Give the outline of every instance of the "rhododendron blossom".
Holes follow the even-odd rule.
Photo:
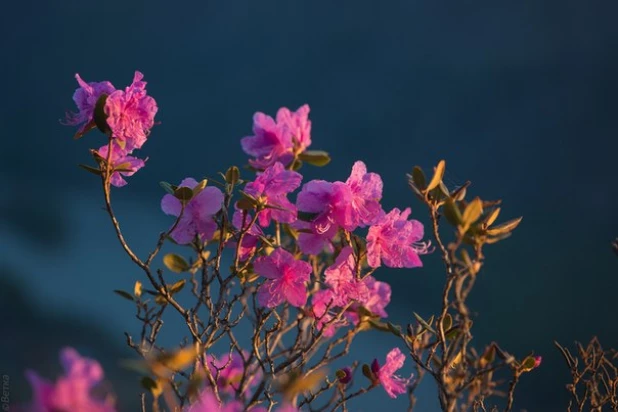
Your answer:
[[[242,149],[248,154],[256,158],[249,161],[252,166],[259,169],[264,169],[278,161],[287,166],[292,162],[296,153],[302,153],[311,143],[311,123],[308,117],[310,109],[308,105],[303,105],[295,113],[286,108],[279,109],[275,121],[272,117],[260,112],[255,113],[253,120],[253,136],[244,137],[241,141]]]
[[[286,301],[291,305],[298,307],[302,306],[306,303],[307,297],[306,282],[308,282],[312,269],[310,264],[300,260],[296,260],[293,255],[279,247],[268,256],[264,256],[256,259],[254,263],[254,269],[257,274],[264,277],[268,280],[261,285],[258,291],[258,300],[260,304],[269,308],[273,308]]]
[[[375,268],[381,266],[381,260],[387,267],[400,268],[404,267],[408,268],[421,267],[422,265],[419,255],[428,253],[429,244],[420,242],[424,235],[424,229],[422,223],[416,220],[407,220],[412,211],[408,207],[402,212],[395,207],[375,225],[370,227],[367,237],[367,259],[370,266]]]
[[[393,348],[387,355],[385,364],[381,367],[376,359],[374,360],[371,366],[372,371],[386,392],[391,398],[395,398],[401,394],[406,393],[411,377],[406,379],[394,374],[396,371],[402,368],[406,358],[399,348]]]
[[[383,184],[380,176],[375,173],[368,173],[366,166],[361,160],[354,163],[351,174],[346,183],[352,193],[351,212],[351,221],[347,225],[341,224],[348,230],[353,230],[357,227],[364,227],[373,224],[384,215],[380,202],[382,195]]]
[[[198,236],[202,241],[211,239],[217,227],[212,217],[221,209],[223,201],[223,194],[218,188],[209,186],[203,189],[196,195],[185,205],[183,210],[181,201],[172,195],[167,193],[162,199],[161,206],[164,213],[177,217],[182,215],[177,225],[170,235],[178,244],[187,244],[192,242]],[[180,183],[179,187],[187,187],[191,189],[195,188],[199,182],[192,178],[186,178]]]
[[[145,165],[145,160],[140,159],[132,156],[126,155],[124,151],[117,146],[113,140],[112,142],[112,151],[110,161],[111,169],[120,169],[112,174],[110,180],[111,184],[117,187],[121,187],[127,184],[126,180],[123,177],[131,176]],[[99,156],[106,160],[108,159],[108,151],[109,145],[104,145],[97,152]]]
[[[65,374],[54,383],[48,381],[42,378],[35,372],[27,370],[26,375],[33,388],[34,398],[32,403],[27,410],[33,412],[72,411],[107,412],[112,412],[116,410],[111,400],[97,397],[93,394],[93,390],[103,379],[103,370],[98,362],[81,356],[72,348],[66,348],[61,351],[60,358]]]
[[[245,370],[243,358],[237,351],[233,353],[224,355],[218,358],[211,355],[208,360],[207,364],[213,377],[215,378],[219,392],[234,395],[239,388]],[[252,370],[247,372],[246,377],[247,383],[245,393],[249,394],[250,390],[261,378],[261,371],[256,371]],[[245,359],[250,355],[244,352]]]
[[[158,108],[154,98],[148,96],[145,89],[147,83],[142,80],[144,75],[136,70],[132,84],[124,90],[117,90],[110,94],[106,100],[104,110],[107,117],[106,121],[112,132],[112,137],[117,140],[127,153],[131,153],[135,149],[141,148],[146,141],[148,135],[154,124],[154,118]]]
[[[117,89],[108,81],[98,82],[85,82],[78,73],[75,77],[80,87],[74,92],[73,99],[79,112],[67,112],[65,121],[63,123],[67,125],[81,125],[78,131],[78,135],[87,131],[87,129],[94,127],[93,120],[95,107],[98,100],[103,94],[108,95],[112,93]]]
[[[269,225],[271,219],[281,223],[291,223],[296,220],[297,210],[295,206],[287,199],[287,195],[297,189],[300,185],[302,177],[299,173],[292,171],[286,170],[280,162],[277,162],[258,175],[255,181],[247,183],[244,190],[247,194],[252,196],[262,203],[266,208],[259,212],[258,220],[260,224],[265,227]]]

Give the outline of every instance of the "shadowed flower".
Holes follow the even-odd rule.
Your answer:
[[[197,235],[203,241],[211,239],[217,227],[213,217],[222,207],[223,199],[223,194],[218,188],[209,186],[201,191],[196,195],[185,205],[183,214],[177,226],[171,234],[171,236],[178,244],[186,244],[191,243]],[[170,194],[166,194],[162,199],[161,203],[161,207],[164,213],[177,217],[181,215],[182,205],[180,200]],[[198,183],[194,178],[185,178],[178,187],[186,187],[193,189]]]
[[[99,399],[93,396],[92,391],[103,379],[103,370],[98,362],[81,356],[72,348],[66,348],[61,351],[60,358],[65,374],[54,383],[47,381],[32,371],[26,371],[26,376],[33,388],[34,399],[27,411],[31,412],[74,411],[111,412],[116,410],[111,399]]]
[[[218,359],[211,355],[208,362],[208,366],[212,375],[216,380],[219,392],[234,395],[238,389],[241,383],[245,369],[243,358],[237,351],[233,353],[221,356]],[[261,378],[261,371],[249,370],[245,378],[248,382],[245,393],[247,396],[250,390]],[[249,354],[245,352],[244,356],[248,358]]]
[[[405,361],[405,355],[401,352],[399,348],[393,348],[387,355],[385,364],[381,367],[376,359],[372,362],[371,369],[377,380],[383,387],[386,392],[391,398],[395,398],[401,394],[406,393],[407,387],[412,377],[406,379],[394,374],[396,371],[402,368]]]
[[[237,401],[228,402],[221,405],[213,393],[211,389],[206,389],[200,393],[198,399],[187,408],[185,412],[242,412],[244,409],[243,405]]]
[[[422,265],[419,255],[428,253],[429,243],[424,243],[420,242],[424,234],[424,229],[422,223],[416,220],[407,220],[411,212],[410,208],[405,209],[402,213],[399,209],[395,208],[376,224],[370,227],[367,237],[367,256],[368,264],[374,268],[381,266],[381,260],[387,267],[400,268],[404,267],[408,268],[421,267]]]
[[[111,184],[117,187],[121,187],[127,184],[126,180],[122,177],[132,176],[134,174],[145,165],[145,160],[124,154],[124,150],[120,149],[112,140],[112,151],[110,160],[111,168],[119,170],[113,173],[110,180]],[[97,152],[101,157],[107,160],[109,144],[100,148]]]
[[[119,141],[119,145],[129,154],[135,149],[141,148],[145,142],[150,131],[154,124],[154,118],[158,108],[154,98],[148,96],[145,90],[146,82],[142,81],[144,75],[137,70],[134,76],[133,83],[124,90],[117,90],[110,94],[106,101],[104,110],[107,117],[106,121],[112,132],[112,137]]]
[[[321,180],[313,180],[304,185],[297,197],[297,207],[299,211],[315,214],[315,218],[308,224],[304,222],[298,222],[297,229],[305,229],[299,235],[299,247],[305,254],[320,254],[337,233],[340,226],[338,222],[345,222],[349,220],[345,215],[349,213],[350,207],[341,207],[341,205],[350,205],[352,201],[352,195],[348,186],[342,182],[333,183]],[[305,233],[308,229],[312,233]]]
[[[94,127],[93,120],[95,106],[100,96],[104,94],[109,95],[117,90],[109,81],[97,82],[85,82],[78,73],[75,77],[80,87],[74,92],[73,99],[79,112],[67,112],[65,121],[61,123],[68,125],[81,125],[77,134],[82,134],[92,127]]]
[[[259,169],[264,169],[276,162],[280,162],[287,167],[294,158],[294,152],[300,153],[306,149],[311,143],[310,133],[311,129],[311,123],[308,119],[309,105],[303,105],[295,113],[286,108],[279,109],[275,121],[272,117],[260,112],[255,113],[253,120],[253,131],[254,135],[241,138],[241,145],[246,154],[256,157],[248,161],[252,166]],[[297,145],[295,149],[295,140]]]
[[[248,194],[261,201],[267,208],[259,212],[258,220],[261,226],[265,227],[269,225],[271,219],[281,223],[291,223],[296,220],[297,212],[296,206],[287,199],[287,195],[299,187],[303,177],[297,172],[286,170],[280,162],[277,162],[258,175],[255,181],[247,183],[244,191]]]
[[[286,301],[293,306],[299,307],[305,305],[307,298],[306,283],[309,279],[312,269],[310,264],[300,260],[296,260],[293,255],[281,248],[278,248],[268,256],[261,257],[255,260],[254,265],[254,269],[257,274],[269,279],[260,286],[257,297],[260,304],[269,308],[273,308]]]

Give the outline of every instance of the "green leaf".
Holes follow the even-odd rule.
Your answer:
[[[447,313],[442,322],[443,328],[443,329],[445,332],[449,330],[452,326],[453,322],[452,316],[451,315]]]
[[[530,356],[527,356],[521,363],[521,370],[524,372],[528,372],[534,369],[536,365],[536,361],[534,357]]]
[[[99,168],[95,168],[84,164],[78,164],[79,167],[89,172],[100,176],[102,173],[100,169]]]
[[[140,380],[141,386],[145,389],[150,392],[155,392],[158,390],[158,386],[156,382],[151,378],[145,376]]]
[[[416,319],[423,328],[435,334],[436,334],[436,332],[429,323],[425,321],[422,317],[415,312],[413,312],[413,314]]]
[[[178,255],[173,253],[166,254],[163,259],[163,262],[168,269],[176,273],[181,273],[189,270],[190,266],[188,262],[182,257]]]
[[[426,179],[424,173],[420,167],[416,165],[413,169],[412,174],[412,180],[414,184],[418,189],[422,191],[426,188]]]
[[[322,167],[330,163],[331,159],[328,153],[324,151],[314,150],[309,150],[299,154],[298,158],[303,161],[314,166]]]
[[[402,334],[401,327],[398,325],[394,325],[393,323],[389,322],[387,322],[387,326],[390,332],[399,337],[403,335]]]
[[[187,187],[178,187],[174,192],[174,196],[178,199],[185,204],[191,200],[193,196],[193,190]]]
[[[105,112],[105,106],[108,96],[107,94],[102,94],[98,99],[95,105],[93,115],[93,119],[96,126],[102,133],[107,134],[112,131],[106,121],[107,115]],[[115,139],[120,143],[119,139]]]
[[[134,296],[129,293],[123,290],[114,290],[114,294],[115,293],[124,298],[131,301],[134,301]]]
[[[241,210],[250,211],[256,208],[256,204],[255,200],[252,199],[247,197],[243,197],[236,202],[236,206]]]
[[[447,198],[444,205],[443,212],[444,215],[448,221],[450,223],[454,226],[459,226],[463,224],[463,217],[459,209],[459,207],[451,198]]]
[[[86,124],[76,132],[73,138],[76,140],[81,138],[82,137],[87,133],[96,127],[94,120],[92,120]]]
[[[176,186],[164,181],[161,181],[159,184],[166,192],[173,195],[175,190],[177,189],[177,186]]]
[[[231,185],[235,185],[237,183],[240,178],[240,172],[238,167],[236,166],[232,166],[226,171],[225,178],[226,182]]]
[[[513,219],[504,223],[489,229],[487,229],[487,234],[491,236],[503,235],[509,233],[515,229],[519,224],[524,217],[518,217],[520,218]]]
[[[429,184],[427,185],[426,190],[427,192],[432,190],[438,186],[442,180],[444,175],[445,169],[445,162],[444,160],[440,160],[440,161],[436,167],[435,170],[434,174]]]

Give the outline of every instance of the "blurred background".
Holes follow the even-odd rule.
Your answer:
[[[618,261],[609,244],[618,234],[617,202],[618,66],[618,2],[561,0],[502,2],[485,0],[452,2],[407,0],[338,2],[282,1],[189,2],[107,0],[103,2],[25,0],[4,5],[0,18],[3,94],[0,104],[0,194],[0,326],[0,373],[10,375],[11,402],[20,403],[31,396],[22,371],[29,367],[52,379],[59,373],[58,348],[69,345],[101,361],[125,411],[137,410],[138,377],[119,366],[119,360],[134,356],[125,344],[123,331],[136,331],[133,306],[112,293],[112,289],[129,289],[142,275],[121,251],[102,207],[99,179],[75,166],[89,161],[88,149],[104,144],[96,132],[77,142],[72,139],[74,129],[58,124],[65,111],[74,109],[75,72],[88,81],[110,80],[118,89],[130,83],[136,68],[145,74],[149,93],[159,102],[158,124],[140,154],[149,157],[148,165],[112,196],[127,239],[142,256],[153,247],[158,233],[172,223],[159,209],[162,179],[174,183],[185,177],[213,176],[233,164],[246,164],[238,139],[251,133],[251,116],[258,110],[274,115],[278,108],[311,104],[313,148],[330,151],[334,161],[324,169],[304,168],[306,178],[346,179],[354,161],[360,159],[385,179],[384,208],[412,206],[414,216],[427,224],[427,213],[407,188],[405,176],[416,163],[428,170],[442,157],[447,161],[448,179],[457,185],[471,179],[470,195],[504,199],[502,219],[525,216],[512,238],[486,249],[487,262],[469,304],[475,312],[476,347],[495,341],[520,358],[533,350],[544,358],[542,368],[523,377],[516,396],[516,410],[563,411],[568,401],[564,387],[570,376],[552,340],[568,345],[598,335],[607,347],[618,347],[617,311]],[[391,321],[411,322],[413,310],[426,317],[437,311],[444,276],[438,253],[425,257],[425,268],[413,270],[381,270],[377,277],[392,284]],[[376,335],[359,343],[355,356],[366,361],[383,356],[396,344],[392,336]],[[375,391],[354,407],[361,412],[392,404],[392,410],[405,410],[405,399],[390,403],[384,391]],[[419,411],[437,411],[434,385],[427,383],[419,389]],[[175,331],[172,318],[165,327],[169,334]],[[402,372],[412,372],[409,360]]]

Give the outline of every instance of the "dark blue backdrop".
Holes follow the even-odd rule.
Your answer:
[[[412,206],[416,217],[427,223],[423,210],[406,187],[404,175],[417,163],[428,168],[445,157],[452,182],[473,181],[471,193],[504,200],[504,217],[525,216],[514,237],[487,250],[488,262],[470,304],[477,310],[476,339],[479,346],[495,339],[520,357],[532,349],[544,356],[543,368],[523,379],[516,407],[536,411],[564,410],[568,373],[551,342],[556,339],[566,344],[598,334],[607,346],[618,346],[618,333],[615,326],[618,258],[611,253],[610,242],[618,234],[616,168],[618,36],[617,2],[561,0],[505,2],[488,1],[266,1],[132,2],[109,0],[102,2],[26,0],[5,5],[0,15],[3,97],[0,102],[1,234],[2,260],[0,370],[11,375],[12,400],[23,400],[30,395],[21,370],[33,366],[52,377],[57,371],[57,349],[66,344],[101,359],[127,410],[134,410],[137,388],[134,377],[118,366],[117,360],[131,355],[124,345],[122,331],[134,328],[132,308],[110,292],[115,288],[129,289],[139,274],[122,254],[102,211],[98,180],[75,166],[87,160],[87,149],[102,142],[93,135],[77,143],[71,139],[73,130],[57,124],[66,109],[72,109],[75,71],[89,81],[109,79],[119,88],[129,83],[136,68],[143,71],[160,108],[157,126],[142,153],[150,157],[147,166],[114,196],[127,235],[141,254],[150,248],[157,232],[171,223],[159,212],[160,180],[175,182],[187,176],[213,175],[230,165],[245,163],[238,139],[250,133],[252,113],[257,110],[273,113],[281,106],[311,105],[314,147],[328,150],[335,160],[324,169],[307,171],[307,178],[345,179],[354,160],[362,159],[385,179],[385,208]],[[413,271],[383,271],[381,276],[395,286],[391,315],[399,323],[410,319],[412,311],[428,315],[436,310],[443,277],[438,255],[426,257],[426,268]],[[359,356],[385,352],[395,342],[379,336],[375,350],[365,343]],[[429,386],[422,409],[436,408]],[[370,402],[386,401],[386,394],[376,393]]]

